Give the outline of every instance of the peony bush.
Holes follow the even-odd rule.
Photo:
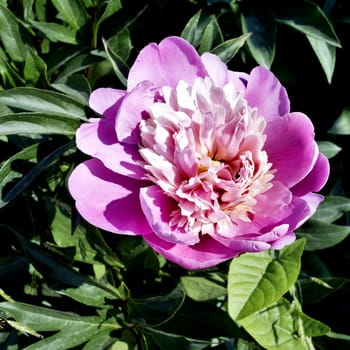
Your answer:
[[[79,212],[88,222],[104,230],[123,235],[141,235],[149,246],[169,260],[187,269],[201,269],[213,266],[247,252],[257,252],[282,248],[295,240],[295,231],[314,214],[323,197],[317,193],[324,186],[329,174],[329,163],[316,144],[313,124],[305,114],[291,111],[287,91],[270,70],[259,65],[249,73],[231,71],[218,57],[210,53],[199,54],[187,41],[171,35],[158,44],[152,43],[142,49],[129,72],[126,90],[100,88],[92,92],[89,101],[90,107],[100,114],[102,118],[92,118],[78,128],[75,140],[79,149],[91,158],[78,165],[69,178],[69,189]]]

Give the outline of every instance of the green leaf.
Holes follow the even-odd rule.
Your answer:
[[[38,143],[19,152],[4,162],[0,169],[0,189],[1,195],[0,204],[0,208],[5,206],[23,192],[49,165],[66,151],[75,145],[71,142],[62,146],[42,159],[40,162],[37,162],[37,153]],[[21,164],[23,161],[27,164],[33,163],[37,163],[33,168],[24,175],[21,173],[15,170],[18,166],[14,165],[17,163]],[[11,184],[12,187],[4,193],[4,189]],[[13,186],[12,183],[12,181],[19,179]]]
[[[97,316],[82,316],[69,312],[64,312],[47,308],[16,302],[4,302],[0,304],[0,309],[6,312],[18,322],[38,332],[48,332],[59,331],[59,332],[29,346],[22,350],[41,350],[54,349],[67,350],[75,347],[97,337],[102,333],[108,335],[108,331],[118,330],[122,327],[113,319],[106,320]]]
[[[150,325],[156,326],[166,322],[174,316],[179,309],[183,303],[185,298],[185,294],[183,289],[180,284],[173,290],[167,294],[148,298],[144,299],[136,299],[130,300],[130,306],[140,314],[143,318],[147,325],[152,326]]]
[[[304,237],[308,239],[305,246],[305,250],[309,251],[325,249],[336,245],[345,239],[350,233],[350,226],[344,226],[332,224],[328,224],[322,221],[311,219],[299,229],[296,232],[299,237]]]
[[[127,61],[130,55],[132,47],[131,39],[129,30],[126,28],[119,32],[115,35],[110,38],[109,37],[108,43],[110,46],[111,50],[116,53],[125,61]]]
[[[217,55],[223,62],[227,63],[237,54],[240,49],[245,43],[251,34],[249,32],[248,34],[244,34],[236,38],[230,39],[217,46],[211,50],[211,53]]]
[[[34,85],[36,84],[40,77],[44,74],[45,74],[46,69],[46,65],[44,61],[40,58],[35,50],[29,47],[28,47],[26,51],[26,53],[24,69],[23,73],[25,80],[30,82]]]
[[[108,18],[113,15],[117,12],[122,9],[122,5],[120,0],[115,0],[106,2],[101,3],[103,4],[106,4],[105,8],[102,14],[98,19],[96,23],[96,35],[98,32],[99,28],[104,21]]]
[[[85,9],[80,0],[51,0],[54,6],[55,6],[63,20],[69,24],[76,31],[86,24],[89,18],[89,16]]]
[[[83,275],[67,266],[63,265],[57,260],[43,252],[38,246],[29,242],[22,236],[15,232],[14,232],[20,241],[24,252],[33,265],[47,280],[49,287],[51,288],[60,294],[67,296],[83,304],[98,307],[104,307],[107,298],[108,299],[114,300],[120,297],[115,290],[110,289]]]
[[[293,28],[307,35],[308,35],[337,47],[341,47],[339,40],[330,21],[321,9],[313,2],[305,0],[298,6],[280,6],[278,11],[275,12],[275,14],[277,21]]]
[[[0,103],[12,107],[26,111],[46,113],[61,115],[75,119],[87,120],[85,110],[86,106],[80,102],[66,95],[59,93],[47,90],[25,87],[19,87],[0,92]]]
[[[345,107],[340,115],[336,120],[329,131],[328,132],[332,134],[339,135],[350,135],[350,107]]]
[[[212,16],[202,10],[199,10],[188,22],[183,30],[180,36],[189,42],[195,47],[199,46],[201,40],[204,32],[206,28],[210,22],[212,18]]]
[[[329,195],[325,197],[324,201],[319,205],[315,214],[313,215],[312,220],[314,220],[328,224],[333,222],[340,218],[345,213],[350,211],[350,199],[345,197]]]
[[[328,159],[330,159],[337,155],[342,149],[342,148],[335,144],[329,141],[320,141],[318,142],[317,142],[320,152],[324,154]]]
[[[316,320],[309,317],[303,313],[295,306],[289,302],[283,298],[266,308],[245,318],[240,320],[240,323],[251,336],[262,346],[268,350],[313,350],[311,338],[327,334],[330,330],[328,326]]]
[[[290,287],[297,280],[301,265],[300,261],[303,250],[305,244],[305,240],[296,240],[295,242],[287,246],[280,251],[274,251],[272,256],[268,251],[257,253],[246,253],[237,258],[233,259],[230,265],[228,277],[228,310],[231,317],[236,320],[240,320],[255,312],[272,304],[278,300],[281,296],[287,292]]]
[[[33,134],[51,134],[70,135],[74,135],[77,129],[80,124],[78,120],[65,116],[40,113],[34,112],[32,113],[19,113],[10,115],[0,116],[0,136],[4,135]]]
[[[329,84],[331,83],[334,70],[336,61],[336,47],[324,41],[307,34],[306,36],[313,50],[318,58],[321,65],[326,76],[327,80]]]
[[[224,40],[223,35],[219,26],[217,19],[215,15],[211,15],[210,21],[203,32],[203,33],[198,50],[199,53],[207,52],[211,50],[212,48],[217,46],[221,44]]]
[[[187,295],[191,298],[196,301],[205,301],[215,299],[226,295],[226,287],[217,281],[211,279],[198,276],[184,276],[181,278],[181,282],[185,290]]]
[[[0,38],[7,52],[13,61],[23,62],[25,57],[25,45],[23,41],[21,36],[19,23],[17,19],[5,6],[0,3]]]
[[[43,33],[46,38],[53,42],[59,42],[76,45],[77,43],[76,32],[70,28],[66,27],[66,26],[55,23],[41,22],[30,20],[31,25],[42,33]]]
[[[122,58],[112,50],[109,44],[106,40],[103,40],[105,51],[110,62],[116,75],[124,86],[127,86],[127,78],[129,70],[129,68]]]
[[[242,14],[241,23],[242,21],[242,29],[244,34],[251,34],[247,40],[247,44],[250,51],[257,63],[268,68],[270,68],[274,59],[275,53],[275,41],[276,27],[273,17],[266,11],[258,13],[260,15],[248,15],[246,16]]]

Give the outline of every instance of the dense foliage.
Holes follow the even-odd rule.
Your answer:
[[[350,99],[347,87],[349,79],[350,40],[348,36],[350,21],[350,7],[346,0],[291,1],[255,0],[138,0],[0,0],[0,236],[0,349],[23,349],[226,349],[347,349],[350,344],[349,224],[350,192],[348,163],[350,126]],[[73,168],[86,157],[75,148],[75,133],[80,124],[91,117],[100,117],[88,105],[89,93],[99,87],[124,88],[130,66],[141,49],[150,42],[158,42],[168,35],[182,36],[195,46],[199,53],[209,51],[218,55],[232,70],[249,72],[257,64],[270,68],[288,90],[292,109],[305,112],[314,123],[318,144],[331,163],[331,175],[322,193],[326,198],[313,217],[298,230],[296,242],[278,251],[248,253],[212,268],[189,271],[167,261],[148,247],[140,237],[122,236],[99,230],[79,217],[67,188],[67,180]]]

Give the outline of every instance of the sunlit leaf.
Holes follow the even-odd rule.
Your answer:
[[[236,320],[240,320],[257,311],[270,305],[275,302],[285,293],[296,280],[300,270],[301,263],[300,261],[303,250],[305,244],[305,240],[296,240],[294,243],[287,246],[280,251],[275,251],[275,255],[271,254],[267,251],[258,253],[246,253],[237,258],[233,259],[230,265],[228,277],[228,310],[231,317]]]
[[[313,349],[311,341],[312,337],[324,335],[330,331],[329,327],[322,323],[305,315],[296,307],[291,304],[283,298],[266,308],[245,318],[240,320],[240,323],[251,336],[258,341],[258,343],[268,350],[277,350],[281,349],[288,350],[302,350]]]
[[[345,107],[340,115],[336,120],[332,126],[329,131],[329,133],[339,135],[350,135],[350,107]]]
[[[337,155],[337,154],[343,149],[334,143],[329,141],[319,141],[318,144],[320,152],[324,154],[328,159],[330,159]]]

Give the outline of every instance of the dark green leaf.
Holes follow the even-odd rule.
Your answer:
[[[342,112],[329,131],[329,133],[339,135],[350,135],[350,107],[345,107]]]
[[[316,220],[320,222],[324,222],[326,224],[332,223],[341,217],[345,213],[350,211],[350,199],[345,197],[329,195],[325,197],[324,201],[319,205],[315,214],[313,215],[312,220]]]
[[[39,113],[36,112],[32,113],[20,113],[2,116],[0,118],[0,136],[5,135],[32,134],[50,134],[73,135],[75,134],[76,130],[80,124],[78,120],[67,116]]]
[[[303,250],[305,244],[305,240],[296,240],[294,243],[287,246],[280,251],[276,251],[274,256],[267,251],[258,253],[246,253],[237,258],[233,259],[230,265],[228,277],[228,308],[230,316],[236,320],[240,320],[259,310],[268,306],[275,302],[285,293],[296,280],[300,271],[301,263],[300,261]]]
[[[276,11],[275,15],[278,21],[291,27],[307,35],[309,35],[337,47],[341,47],[339,40],[328,18],[320,8],[313,2],[305,0],[302,4],[302,6],[298,5],[292,6],[280,6],[278,11]]]
[[[86,120],[85,109],[85,105],[66,95],[52,91],[26,87],[19,87],[8,90],[0,91],[0,103],[12,107],[26,111],[45,113],[60,115],[76,119]]]
[[[212,48],[217,46],[221,44],[224,40],[221,30],[217,21],[217,20],[216,16],[212,15],[210,19],[210,21],[203,32],[203,33],[198,50],[200,54],[204,52],[210,51]]]
[[[131,52],[132,46],[129,30],[126,28],[125,29],[113,36],[108,40],[108,43],[112,51],[116,53],[125,61],[127,61],[129,57]]]
[[[25,45],[23,41],[21,36],[19,23],[17,19],[4,5],[0,3],[0,38],[7,52],[12,60],[21,62],[24,61],[25,55]]]
[[[297,232],[297,236],[308,238],[305,246],[305,250],[311,251],[316,250],[325,249],[333,246],[339,243],[345,239],[350,233],[350,226],[344,226],[332,224],[328,224],[325,222],[312,219],[302,226]]]
[[[46,69],[46,65],[44,61],[38,56],[37,52],[34,51],[34,49],[28,47],[26,51],[25,62],[23,74],[25,79],[30,82],[34,85],[36,84],[40,77],[44,74],[45,74]]]
[[[276,26],[274,20],[270,14],[267,12],[265,13],[259,13],[259,15],[242,15],[242,27],[243,33],[247,34],[251,34],[247,39],[247,44],[252,55],[257,62],[259,64],[268,68],[270,68],[274,59],[275,53],[275,42]]]
[[[217,55],[223,62],[227,63],[235,56],[246,41],[249,38],[250,34],[248,33],[249,34],[244,34],[236,38],[230,39],[217,46],[211,50],[211,53]]]
[[[100,27],[103,22],[108,18],[113,15],[117,12],[122,8],[122,5],[120,0],[115,0],[111,1],[103,2],[103,4],[106,4],[105,8],[102,14],[98,19],[97,21],[95,31],[96,29],[96,34],[97,34]]]

